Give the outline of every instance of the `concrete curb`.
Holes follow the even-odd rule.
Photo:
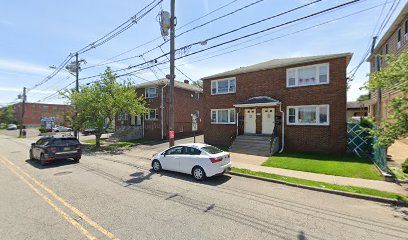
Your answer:
[[[303,185],[292,183],[274,179],[251,175],[241,173],[231,172],[228,172],[228,174],[243,177],[259,180],[264,181],[287,185],[288,186],[300,188],[310,190],[334,194],[342,196],[349,197],[366,200],[372,201],[389,204],[393,205],[400,206],[408,207],[408,202],[404,202],[393,199],[384,198],[380,197],[373,196],[360,194],[356,193],[346,192],[321,188],[314,187]]]

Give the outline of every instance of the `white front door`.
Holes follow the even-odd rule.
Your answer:
[[[273,108],[263,108],[262,111],[262,134],[272,134],[275,126],[275,109]]]
[[[256,109],[245,109],[244,126],[244,133],[253,134],[257,133],[256,132]]]

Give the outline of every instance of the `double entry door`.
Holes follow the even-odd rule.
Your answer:
[[[275,109],[273,108],[262,108],[261,111],[261,115],[262,119],[261,124],[262,124],[261,129],[262,129],[261,133],[264,134],[272,134],[275,126]],[[257,115],[255,107],[250,109],[245,109],[244,112],[244,133],[247,134],[256,134],[256,128],[257,120],[256,122]]]

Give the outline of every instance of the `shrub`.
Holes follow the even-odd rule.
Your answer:
[[[46,127],[40,127],[39,129],[40,133],[43,133],[50,132],[50,130],[45,128]]]
[[[402,162],[401,168],[402,166],[402,170],[403,172],[408,174],[408,157],[403,164]]]
[[[360,126],[364,127],[365,128],[371,128],[375,125],[374,121],[370,118],[361,118],[360,122]]]

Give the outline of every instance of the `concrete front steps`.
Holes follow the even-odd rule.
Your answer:
[[[230,152],[242,153],[246,154],[262,156],[269,156],[272,154],[271,149],[271,136],[265,135],[240,135],[236,137],[236,138],[229,149]]]

